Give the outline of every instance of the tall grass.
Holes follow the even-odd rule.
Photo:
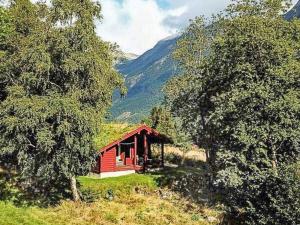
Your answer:
[[[64,201],[58,207],[40,208],[34,207],[18,208],[10,203],[0,202],[0,225],[57,225],[78,225],[109,225],[113,224],[130,225],[165,225],[169,224],[180,225],[184,224],[199,225],[206,225],[210,224],[205,219],[208,215],[216,216],[217,212],[207,208],[200,209],[195,206],[192,207],[189,202],[179,198],[177,195],[171,196],[167,199],[162,198],[157,189],[157,185],[156,181],[159,175],[141,175],[136,174],[117,178],[109,178],[100,180],[86,177],[80,177],[79,180],[83,189],[91,189],[98,192],[103,196],[107,190],[113,190],[116,194],[116,198],[111,201],[101,197],[96,202],[90,203],[76,203],[69,201]]]

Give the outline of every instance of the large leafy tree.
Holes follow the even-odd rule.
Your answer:
[[[191,147],[191,139],[190,135],[188,135],[182,127],[182,121],[178,118],[173,116],[169,108],[162,104],[163,105],[153,107],[149,116],[143,120],[142,121],[142,122],[147,124],[161,133],[169,137],[172,141],[175,146],[188,149]]]
[[[62,188],[67,185],[73,196],[74,200],[80,200],[76,184],[76,176],[87,174],[95,157],[93,145],[93,139],[98,130],[99,124],[111,102],[113,90],[122,85],[122,80],[118,74],[113,68],[113,58],[109,44],[105,43],[96,35],[94,20],[101,18],[101,9],[100,5],[90,0],[53,0],[50,7],[43,4],[33,4],[28,0],[16,0],[11,2],[9,9],[13,19],[14,31],[6,43],[7,51],[1,62],[1,72],[5,85],[5,96],[0,103],[0,140],[1,156],[11,156],[17,163],[17,168],[23,180],[23,187],[32,189],[33,193],[42,194],[50,194],[57,191],[62,192]]]
[[[9,14],[8,10],[3,7],[0,6],[0,59],[4,54],[6,49],[5,47],[5,43],[9,35],[12,31],[12,27],[11,18]],[[3,81],[4,80],[1,74],[0,75],[0,102],[4,97],[4,93],[3,91],[5,84]]]
[[[284,20],[282,14],[290,2],[278,0],[271,1],[263,0],[239,0],[229,6],[225,13],[216,19],[211,27],[214,32],[207,32],[202,20],[194,21],[183,36],[183,41],[179,42],[178,55],[185,58],[180,61],[184,75],[172,80],[166,89],[167,96],[172,110],[184,120],[191,131],[196,142],[206,148],[213,175],[214,184],[219,188],[224,197],[225,202],[231,215],[239,216],[242,224],[298,224],[300,216],[299,189],[300,191],[299,168],[295,164],[299,161],[300,149],[300,64],[299,57],[300,23],[298,19],[290,22]],[[200,47],[209,47],[205,52]],[[198,49],[192,47],[196,42]]]

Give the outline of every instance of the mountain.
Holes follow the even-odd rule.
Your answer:
[[[151,49],[138,57],[136,56],[128,57],[128,54],[124,54],[122,59],[117,65],[117,70],[124,75],[126,85],[128,89],[128,94],[123,100],[116,94],[113,101],[113,106],[111,110],[112,119],[115,120],[131,122],[138,122],[148,114],[152,108],[163,100],[163,96],[162,89],[166,82],[175,75],[177,74],[178,70],[175,63],[172,59],[171,55],[180,36],[169,37],[160,41]],[[300,0],[289,12],[284,15],[285,19],[290,20],[296,17],[300,19]]]
[[[288,12],[286,13],[284,17],[286,18],[284,19],[291,20],[294,18],[300,18],[300,1],[298,1],[296,5]]]
[[[119,65],[121,65],[123,63],[128,62],[135,59],[139,57],[139,56],[133,53],[128,53],[124,52],[119,49],[118,48],[115,52],[116,63]]]
[[[113,102],[113,106],[111,110],[112,119],[117,120],[131,122],[138,122],[148,114],[153,107],[161,102],[163,97],[162,88],[167,81],[176,74],[177,68],[173,60],[171,55],[180,36],[172,36],[158,42],[154,47],[135,59],[122,61],[117,64],[117,69],[125,78],[125,83],[128,89],[126,97],[121,99],[118,95],[115,95]]]

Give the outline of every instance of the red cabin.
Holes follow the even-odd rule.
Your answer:
[[[155,164],[161,167],[165,166],[164,165],[164,144],[172,142],[168,137],[145,125],[134,126],[134,127],[123,129],[119,127],[115,128],[119,134],[119,138],[117,140],[109,141],[113,128],[110,124],[110,130],[106,135],[104,131],[104,136],[101,140],[105,139],[105,146],[101,147],[98,153],[97,162],[96,166],[93,170],[94,173],[100,174],[100,177],[106,177],[126,175],[132,173],[145,171],[147,168],[151,167]],[[152,151],[151,144],[160,144],[161,148],[161,154],[159,159],[154,161],[152,158]],[[122,134],[122,130],[127,131]]]

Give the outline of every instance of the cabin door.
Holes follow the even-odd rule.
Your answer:
[[[134,147],[130,146],[129,145],[125,152],[125,165],[133,165],[134,153]]]

